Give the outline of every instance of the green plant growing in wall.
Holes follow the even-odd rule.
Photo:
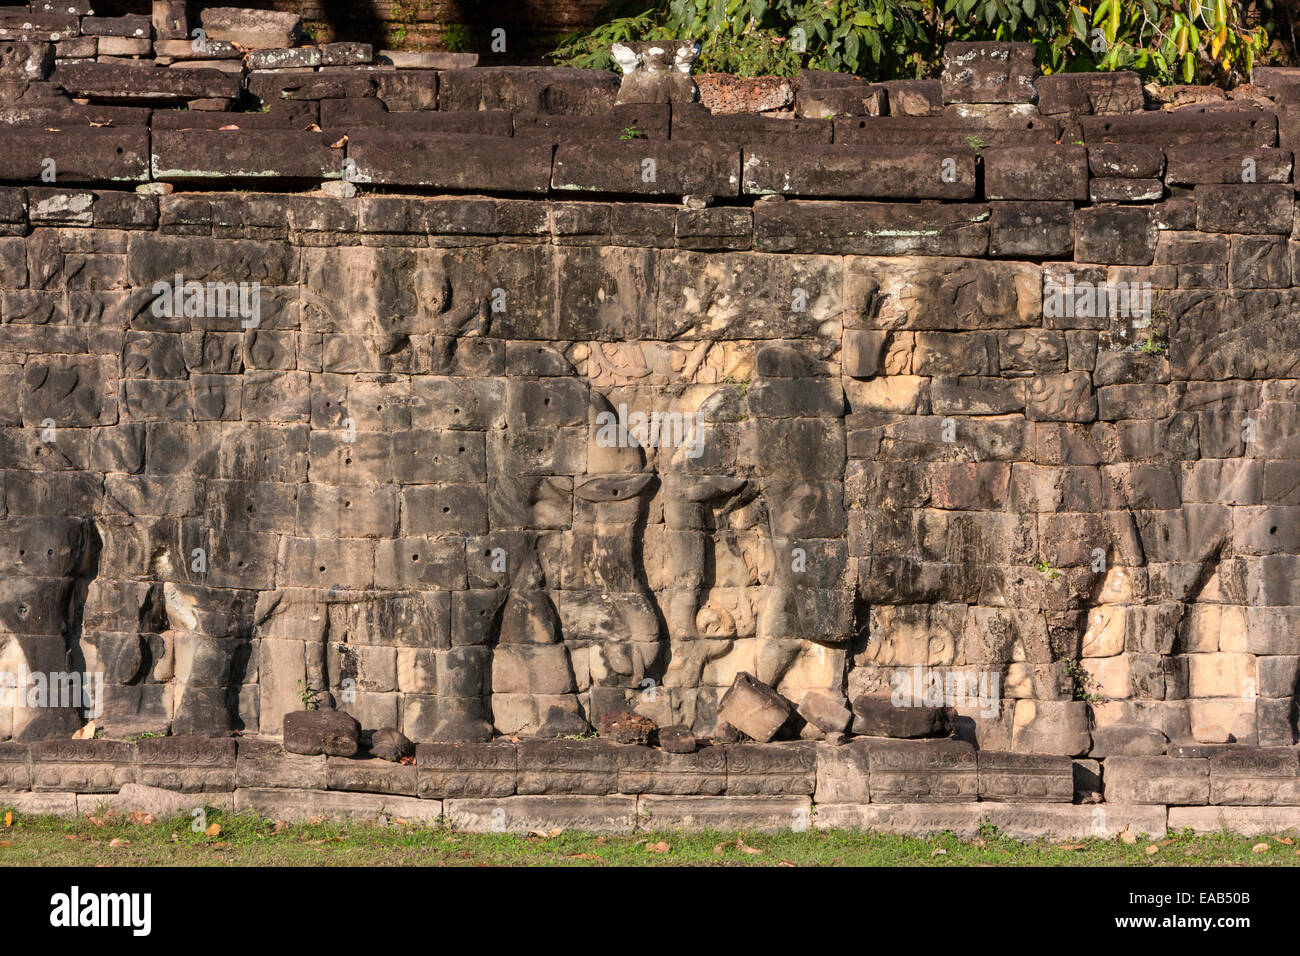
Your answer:
[[[621,131],[619,139],[624,140],[629,140],[641,138],[645,138],[645,134],[636,127],[630,126],[625,128]]]
[[[602,21],[589,30],[566,37],[551,56],[559,62],[584,68],[613,69],[610,46],[616,42],[692,39],[701,41],[700,72],[728,72],[742,76],[795,75],[802,69],[840,70],[883,80],[934,75],[942,65],[943,46],[950,41],[1008,41],[1032,43],[1039,68],[1045,73],[1132,70],[1155,82],[1208,82],[1230,87],[1248,76],[1269,49],[1269,29],[1281,40],[1290,21],[1274,21],[1255,8],[1230,0],[1100,0],[1095,5],[1065,0],[617,0],[606,6]]]
[[[297,695],[305,710],[313,710],[317,709],[319,691],[307,685],[301,678],[297,683],[298,685],[298,691]]]
[[[443,44],[449,52],[461,52],[469,49],[472,44],[472,37],[470,31],[462,24],[451,24],[446,27],[443,37]]]
[[[1053,566],[1045,560],[1041,560],[1034,565],[1035,569],[1047,576],[1049,580],[1057,580],[1061,575],[1061,571]]]
[[[1081,661],[1070,658],[1065,658],[1060,661],[1063,665],[1065,674],[1070,683],[1072,699],[1095,705],[1106,703],[1109,699],[1097,693],[1098,684],[1095,677],[1085,669]]]

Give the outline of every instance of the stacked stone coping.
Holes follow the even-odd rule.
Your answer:
[[[326,817],[367,820],[400,818],[473,831],[523,832],[556,826],[613,833],[670,829],[750,829],[867,828],[907,834],[950,830],[969,837],[989,822],[1013,838],[1114,836],[1123,830],[1163,837],[1166,828],[1255,833],[1300,829],[1300,761],[1295,748],[1206,747],[1164,757],[1108,758],[1101,773],[1089,762],[1048,755],[979,751],[961,741],[857,738],[850,743],[716,744],[685,755],[600,740],[531,740],[470,744],[421,744],[412,763],[287,753],[273,739],[166,737],[128,741],[82,740],[0,744],[0,807],[65,815],[115,809],[167,813],[205,807],[260,813],[275,820]],[[1076,802],[1102,773],[1108,799]]]

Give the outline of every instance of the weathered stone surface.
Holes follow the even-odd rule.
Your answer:
[[[352,182],[383,185],[432,187],[445,189],[525,193],[545,192],[551,179],[551,147],[544,142],[434,133],[402,133],[368,129],[357,131],[348,138],[347,156],[356,164]],[[485,166],[481,159],[485,154],[494,157],[491,166]]]
[[[142,813],[151,815],[157,819],[179,816],[190,818],[194,811],[209,807],[227,811],[233,810],[234,801],[233,792],[205,793],[201,795],[187,795],[173,790],[133,783],[128,783],[116,794],[99,798],[78,796],[78,809],[88,805],[91,800],[99,800],[110,809],[123,814]]]
[[[666,752],[676,754],[689,754],[697,752],[698,744],[694,733],[686,725],[675,725],[659,728],[657,736],[660,747]]]
[[[512,743],[498,742],[493,744],[461,743],[419,744],[416,749],[419,795],[426,798],[479,797],[500,797],[515,794],[518,778],[517,748]]]
[[[344,712],[327,710],[307,710],[286,713],[284,719],[284,747],[287,752],[310,756],[321,754],[341,756],[352,756],[359,751],[360,726],[356,719]]]
[[[343,174],[341,150],[332,150],[330,136],[320,133],[277,130],[189,130],[155,130],[152,140],[152,175],[155,180],[178,182],[223,179],[302,179],[319,180],[340,178]]]
[[[299,789],[325,789],[327,785],[327,759],[325,755],[305,756],[286,752],[281,746],[269,741],[239,740],[236,767],[236,785],[243,788],[285,787]]]
[[[1129,757],[1118,756],[1108,758],[1104,763],[1103,780],[1107,802],[1123,804],[1172,804],[1193,805],[1208,803],[1210,795],[1209,762],[1203,759],[1181,759],[1166,757]]]
[[[247,9],[231,7],[205,7],[201,14],[201,22],[208,37],[213,40],[231,42],[251,50],[288,47],[301,35],[301,19],[296,13]]]
[[[235,739],[197,736],[172,736],[156,738],[141,738],[137,743],[137,782],[143,786],[183,792],[232,791],[236,785],[237,743]]]
[[[597,795],[618,792],[618,764],[620,745],[598,740],[521,740],[518,745],[518,774],[517,793],[522,794],[588,794]]]
[[[813,794],[816,784],[816,745],[809,743],[783,743],[766,746],[755,744],[726,744],[721,747],[726,756],[727,768],[727,795],[748,796],[752,795]]]
[[[371,754],[381,759],[393,762],[397,762],[407,757],[414,756],[415,750],[414,744],[405,735],[393,728],[382,728],[373,734],[370,746]]]
[[[415,796],[417,792],[417,767],[412,764],[403,764],[377,759],[354,759],[346,757],[327,757],[326,762],[326,784],[329,790]]]
[[[899,741],[870,737],[866,742],[872,801],[885,803],[904,802],[952,802],[978,799],[978,776],[975,750],[967,742],[955,740],[931,740]]]
[[[948,43],[944,49],[944,69],[941,76],[944,103],[1032,103],[1037,97],[1033,81],[1036,74],[1034,48],[1028,43],[1006,43],[981,42],[977,43]]]
[[[618,765],[618,793],[631,794],[713,795],[722,794],[727,788],[727,764],[725,750],[720,746],[706,747],[689,754],[667,752],[639,746],[620,746],[617,751]]]
[[[890,698],[861,695],[853,701],[854,718],[852,725],[854,733],[874,737],[904,738],[947,737],[952,732],[955,713],[946,707],[899,706]]]
[[[1231,833],[1246,836],[1268,836],[1300,831],[1300,815],[1294,807],[1268,806],[1197,806],[1193,807],[1170,807],[1168,813],[1168,825],[1171,830],[1178,832],[1188,829],[1197,834]]]
[[[772,689],[745,672],[740,672],[719,703],[719,717],[758,742],[765,742],[771,740],[788,719],[792,709],[787,701]]]
[[[1267,748],[1239,747],[1225,747],[1209,757],[1210,785],[1209,803],[1213,805],[1274,805],[1291,806],[1300,805],[1300,760],[1295,749],[1289,747]]]
[[[637,798],[633,796],[515,796],[496,799],[450,799],[443,802],[446,823],[451,829],[469,832],[527,834],[533,831],[548,833],[556,828],[598,834],[621,834],[633,832],[637,824]]]
[[[803,146],[746,147],[743,157],[742,191],[751,195],[775,194],[784,196],[943,199],[971,199],[975,197],[975,164],[972,152],[898,147],[859,148],[844,146]]]
[[[817,807],[814,823],[820,829],[860,829],[910,835],[923,835],[949,831],[965,839],[976,838],[983,823],[993,824],[1001,834],[1013,839],[1030,840],[1042,838],[1059,840],[1115,837],[1122,831],[1161,839],[1166,834],[1167,814],[1164,807],[1119,806],[1113,807],[1072,806],[1039,804],[1031,806],[998,803],[874,804],[824,804]]]
[[[234,792],[234,811],[255,813],[267,819],[300,822],[318,820],[362,821],[371,822],[403,820],[414,823],[437,824],[442,818],[443,802],[385,794],[366,794],[285,789],[240,788]]]
[[[30,752],[32,764],[31,785],[34,791],[70,791],[81,794],[112,793],[129,783],[136,782],[136,747],[128,742],[104,740],[49,740],[32,743]]]
[[[981,750],[977,754],[980,799],[986,801],[1068,803],[1072,801],[1075,789],[1073,764],[1068,757],[1040,754],[1030,754]]]
[[[662,796],[646,795],[637,800],[638,829],[647,831],[670,830],[696,831],[701,830],[733,831],[738,830],[772,833],[786,831],[803,832],[809,829],[813,818],[811,802],[807,797],[752,797]]]
[[[858,739],[839,745],[827,742],[817,744],[817,772],[814,799],[818,805],[825,803],[866,803],[870,801],[868,752],[866,741]]]

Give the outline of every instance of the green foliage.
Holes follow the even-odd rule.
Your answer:
[[[319,691],[307,685],[301,678],[297,683],[298,685],[298,691],[297,695],[302,703],[305,710],[313,710],[317,709]]]
[[[615,42],[697,39],[702,43],[699,72],[726,72],[743,76],[796,74],[800,69],[836,70],[885,79],[930,76],[940,67],[943,45],[950,40],[1030,41],[1037,48],[1039,66],[1045,73],[1132,69],[1155,82],[1212,82],[1225,85],[1243,80],[1270,43],[1264,26],[1248,25],[1242,4],[1228,0],[1100,0],[1094,7],[1065,0],[645,0],[637,4],[615,4],[615,15],[588,32],[570,37],[551,55],[560,62],[587,68],[613,69],[609,48]]]
[[[451,24],[444,31],[443,44],[449,52],[461,52],[467,50],[471,46],[472,38],[468,29],[463,24]]]
[[[1044,574],[1051,580],[1057,580],[1061,575],[1060,570],[1053,567],[1045,559],[1033,565],[1039,572]]]
[[[1095,705],[1106,703],[1108,699],[1096,692],[1098,685],[1096,680],[1084,667],[1081,662],[1071,659],[1063,660],[1066,675],[1070,681],[1073,699]]]
[[[630,126],[624,128],[620,134],[620,140],[629,140],[633,139],[644,138],[644,133],[636,127]]]

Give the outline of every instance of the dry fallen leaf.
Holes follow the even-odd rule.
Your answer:
[[[6,841],[0,841],[0,847],[9,847],[13,845],[12,841],[4,840]]]
[[[95,735],[96,729],[95,721],[91,720],[72,735],[72,739],[93,739]]]
[[[931,852],[932,857],[944,855],[947,855],[948,850],[941,848],[937,848]]]
[[[662,841],[655,843],[646,842],[646,848],[647,852],[661,854],[669,852],[670,847],[668,843]]]
[[[1153,844],[1147,847],[1145,851],[1147,855],[1153,855],[1159,852],[1159,847]]]
[[[304,128],[304,131],[317,132],[322,132],[321,127],[315,123],[311,123],[308,127]]]
[[[109,845],[111,847],[131,846],[131,841],[119,838],[114,838]]]
[[[757,855],[761,854],[763,851],[758,848],[745,845],[741,847],[742,851],[748,854]]]
[[[1256,854],[1260,854],[1268,852],[1270,846],[1266,843],[1258,843],[1252,847],[1252,853]]]
[[[221,826],[217,823],[213,823],[204,831],[207,836],[212,837],[218,836],[221,832]]]
[[[225,131],[238,130],[241,128],[235,124],[226,124],[228,125],[223,125],[218,128],[221,131]]]
[[[287,821],[280,819],[276,819],[272,825],[272,832],[276,833],[280,832],[288,827]]]
[[[1125,830],[1119,834],[1120,838],[1125,844],[1132,845],[1136,843],[1137,839],[1136,835]]]
[[[1060,847],[1061,850],[1066,851],[1071,851],[1080,850],[1084,848],[1085,844],[1072,844],[1070,845],[1064,845]]]
[[[113,125],[113,121],[111,119],[103,122],[90,121],[90,127],[95,128],[110,127]]]
[[[334,149],[339,149],[346,145],[348,141],[348,137],[346,134],[336,142],[331,144],[329,148]]]
[[[1291,845],[1295,843],[1294,839],[1287,837],[1280,837],[1274,836],[1273,839],[1280,844],[1285,845]]]
[[[4,818],[4,823],[5,827],[11,827],[13,823],[13,815],[12,811],[6,811]]]
[[[721,855],[724,850],[723,844],[716,844],[712,851],[714,855]]]

